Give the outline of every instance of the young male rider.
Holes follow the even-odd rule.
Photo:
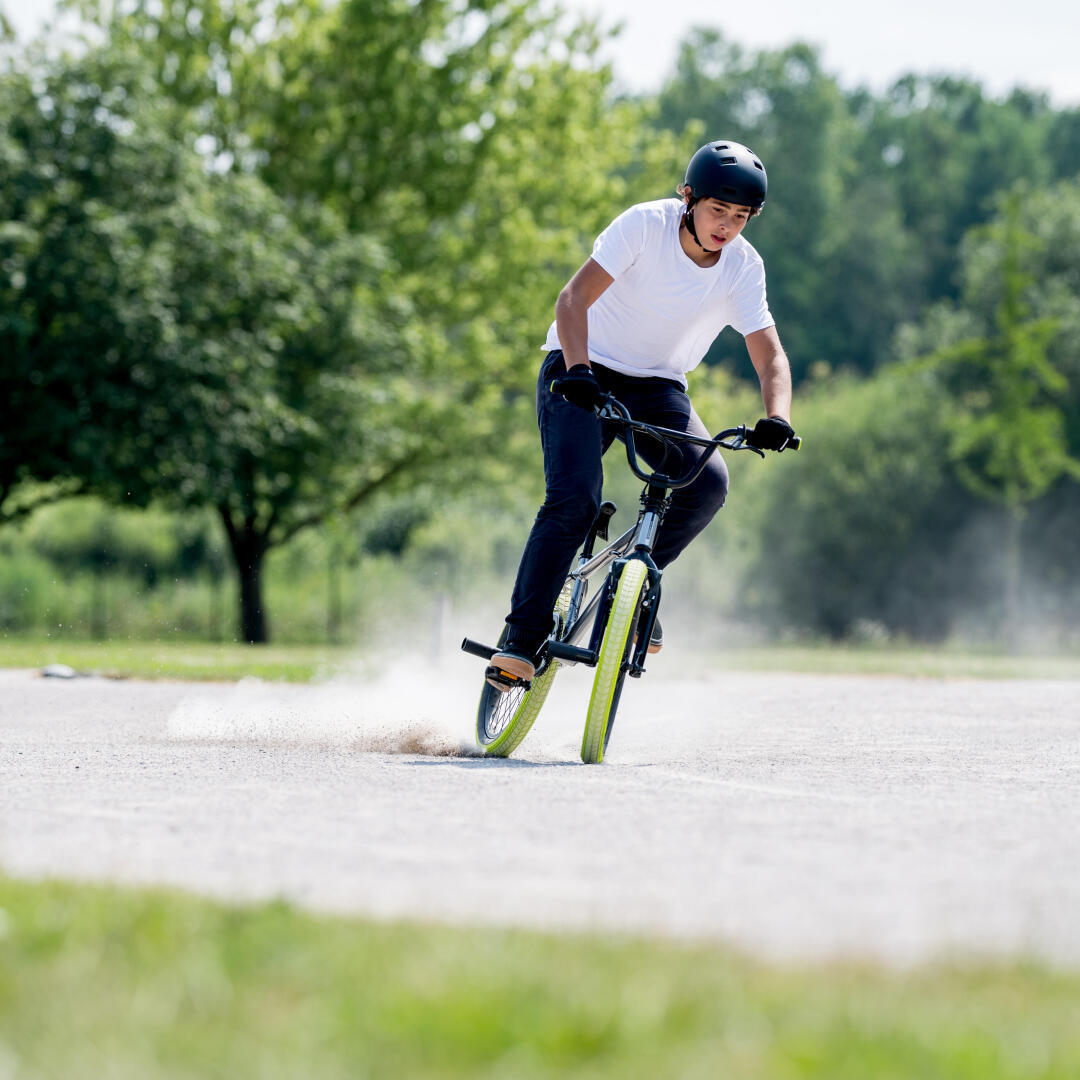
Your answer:
[[[791,384],[789,365],[767,305],[764,269],[759,254],[740,233],[764,205],[768,181],[762,164],[749,148],[730,141],[714,141],[700,148],[690,160],[678,198],[636,204],[617,217],[597,238],[592,254],[559,294],[537,385],[537,412],[544,457],[546,497],[532,527],[517,574],[503,643],[488,667],[489,681],[500,690],[534,675],[540,651],[552,627],[552,612],[566,575],[596,515],[601,497],[602,455],[614,437],[593,411],[609,391],[640,421],[710,437],[686,394],[686,373],[696,367],[720,331],[729,324],[742,334],[759,379],[766,417],[758,421],[748,441],[762,449],[782,451],[795,434],[790,424]],[[652,556],[664,568],[701,532],[725,501],[729,481],[722,457],[714,452],[701,476],[689,487],[675,491]],[[638,453],[656,469],[660,450],[642,443]],[[685,465],[703,451],[687,444],[682,450]],[[657,622],[648,648],[655,652],[663,642]]]

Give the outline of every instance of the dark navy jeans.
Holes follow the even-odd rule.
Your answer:
[[[536,405],[544,459],[546,498],[534,521],[519,567],[507,622],[506,648],[535,653],[551,631],[554,606],[577,549],[581,546],[600,505],[603,476],[601,458],[615,437],[614,430],[589,413],[549,390],[551,380],[566,370],[561,350],[547,353],[538,377]],[[720,454],[714,452],[700,477],[690,486],[675,492],[652,554],[659,568],[668,565],[703,530],[725,501],[728,485],[727,469]],[[636,420],[710,437],[679,383],[664,378],[627,376],[597,365],[592,366],[602,390],[612,392]],[[655,440],[635,439],[639,457],[655,469],[661,468],[662,450]],[[701,453],[700,448],[687,445],[681,448],[682,466],[670,459],[662,467],[669,475],[684,472]]]

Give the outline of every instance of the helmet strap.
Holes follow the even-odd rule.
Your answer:
[[[693,219],[693,205],[698,200],[693,200],[688,204],[684,214],[683,221],[697,246],[709,254],[715,254],[723,249],[708,249],[701,243],[697,235]]]

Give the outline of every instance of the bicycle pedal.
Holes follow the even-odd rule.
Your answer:
[[[506,692],[512,689],[518,689],[531,690],[531,681],[507,671],[494,665],[489,665],[485,671],[485,678],[488,683],[501,692]]]

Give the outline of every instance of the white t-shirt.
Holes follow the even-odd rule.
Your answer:
[[[589,360],[619,372],[636,376],[662,376],[686,385],[685,374],[697,366],[721,330],[730,325],[745,336],[774,324],[767,302],[763,261],[751,244],[740,235],[723,248],[719,261],[711,267],[700,267],[683,252],[678,234],[685,203],[675,198],[637,204],[619,215],[597,238],[591,257],[615,280],[588,310]],[[553,321],[543,348],[550,350],[561,348]]]

